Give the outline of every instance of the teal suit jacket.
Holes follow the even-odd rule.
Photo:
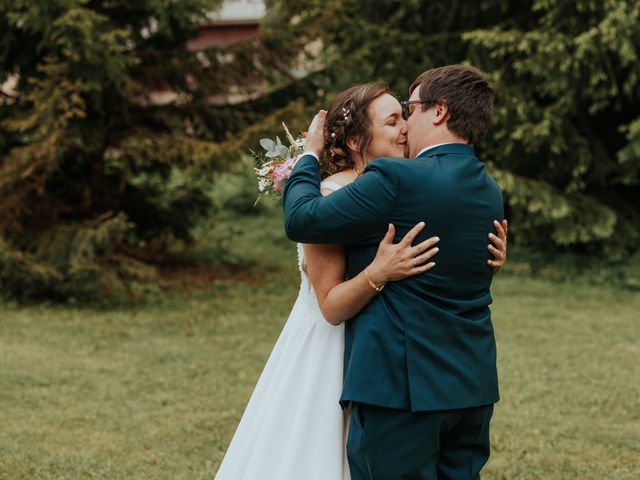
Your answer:
[[[347,276],[355,276],[373,260],[379,243],[391,222],[396,226],[396,242],[420,221],[426,221],[426,227],[417,238],[416,243],[433,235],[440,236],[439,252],[435,258],[436,266],[426,273],[397,282],[392,282],[346,325],[344,384],[341,402],[354,401],[391,408],[426,411],[466,408],[495,403],[499,398],[496,365],[496,348],[489,306],[491,302],[490,288],[493,272],[487,265],[487,233],[494,230],[492,222],[503,218],[503,202],[500,190],[470,146],[463,144],[447,144],[430,149],[415,159],[381,158],[372,162],[358,180],[326,197],[321,197],[318,161],[309,154],[299,159],[285,187],[284,204],[286,233],[290,239],[305,243],[331,243],[347,245]]]

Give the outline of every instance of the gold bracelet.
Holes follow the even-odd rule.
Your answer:
[[[368,269],[366,267],[365,269],[365,274],[369,284],[372,288],[378,292],[381,292],[385,286],[387,284],[383,283],[381,287],[378,287],[371,279],[368,273]]]

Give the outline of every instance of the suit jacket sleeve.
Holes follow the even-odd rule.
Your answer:
[[[395,207],[398,188],[398,180],[393,159],[380,159],[371,163],[360,178],[328,196],[323,197],[320,192],[320,175],[318,161],[312,155],[304,155],[299,160],[285,186],[284,197],[285,231],[290,239],[304,243],[331,243],[349,245],[361,245],[375,243],[381,240],[387,230],[391,215]]]

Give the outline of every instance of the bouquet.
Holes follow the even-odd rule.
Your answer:
[[[259,195],[254,205],[265,195],[277,195],[281,197],[283,192],[285,183],[290,175],[297,158],[304,150],[304,145],[306,132],[300,137],[294,138],[289,131],[284,121],[283,126],[289,146],[284,145],[278,136],[275,140],[265,138],[260,140],[260,145],[266,151],[258,153],[252,152],[256,159],[258,166],[254,169],[257,175]]]

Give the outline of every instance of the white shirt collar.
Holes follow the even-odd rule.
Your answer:
[[[422,149],[416,156],[416,158],[420,156],[423,153],[431,149],[444,145],[452,144],[455,142],[445,142],[447,143],[442,143],[429,146]]]

